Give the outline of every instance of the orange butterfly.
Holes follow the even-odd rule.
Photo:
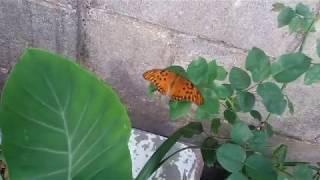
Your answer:
[[[161,94],[166,95],[170,97],[175,100],[184,100],[193,102],[198,105],[199,105],[203,104],[204,100],[198,88],[192,84],[192,82],[172,71],[165,69],[151,69],[153,70],[146,71],[143,75],[144,78],[152,83],[157,89]]]

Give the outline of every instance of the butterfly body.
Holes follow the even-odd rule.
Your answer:
[[[180,75],[172,71],[165,69],[151,69],[153,70],[146,71],[143,75],[144,78],[152,83],[157,89],[161,94],[166,95],[170,97],[174,100],[182,100],[194,102],[195,104],[199,105],[203,104],[203,98],[200,92],[196,86],[194,86],[192,82]]]

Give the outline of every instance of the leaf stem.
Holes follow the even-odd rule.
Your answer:
[[[299,48],[298,52],[302,52],[303,48],[305,44],[306,39],[312,27],[316,21],[318,19],[314,18],[308,27],[306,31],[303,35],[301,44]]]

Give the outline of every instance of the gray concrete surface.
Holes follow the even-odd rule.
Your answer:
[[[196,160],[201,158],[200,150],[194,149],[188,149],[179,153],[178,153],[167,161],[155,172],[152,175],[149,179],[152,180],[194,180],[199,179],[203,165],[203,162]],[[147,161],[166,138],[155,134],[133,129],[131,135],[129,142],[129,147],[131,155],[133,168],[133,177],[135,178],[141,170]],[[186,145],[181,143],[177,143],[168,153],[168,155],[182,148],[188,147]]]
[[[208,1],[168,1],[144,0],[140,1],[124,0],[58,0],[1,0],[0,5],[0,67],[12,66],[24,47],[32,46],[46,48],[79,59],[80,63],[94,71],[105,80],[112,84],[120,94],[122,99],[127,105],[134,126],[157,134],[168,135],[176,128],[184,124],[186,120],[177,123],[169,120],[167,102],[158,96],[152,99],[148,98],[146,94],[147,83],[142,79],[142,74],[145,70],[156,67],[165,67],[172,64],[177,64],[185,67],[194,58],[200,55],[209,58],[215,58],[227,67],[243,65],[246,56],[247,50],[254,46],[262,48],[271,56],[276,56],[284,52],[293,50],[299,42],[300,38],[289,34],[285,28],[278,29],[276,25],[276,14],[270,10],[275,0],[242,0],[224,1],[220,0]],[[320,161],[319,118],[320,97],[318,93],[320,85],[304,86],[299,79],[295,84],[289,85],[287,92],[296,107],[295,115],[286,114],[282,117],[273,117],[271,121],[280,136],[274,141],[282,142],[283,138],[296,139],[291,142],[293,152],[301,152],[301,159],[305,158]],[[315,58],[314,42],[320,35],[316,33],[311,35],[307,43],[306,52]],[[302,1],[314,7],[320,2],[315,0]],[[302,147],[310,147],[309,155],[303,155]],[[298,0],[288,1],[281,1],[294,5]]]

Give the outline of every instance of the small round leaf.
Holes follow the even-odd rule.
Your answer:
[[[233,67],[230,72],[229,79],[230,84],[231,82],[232,87],[236,89],[241,90],[245,89],[249,87],[251,83],[250,77],[247,73],[247,72],[237,67]]]
[[[254,106],[255,102],[255,98],[254,94],[251,93],[246,91],[242,91],[244,92],[239,92],[237,96],[238,102],[239,105],[242,112],[247,112],[251,111],[251,110]]]
[[[244,162],[246,158],[246,153],[244,149],[241,146],[233,144],[226,143],[219,147],[217,151],[217,159],[223,168],[230,172],[237,172],[241,170],[243,166]]]
[[[272,180],[277,178],[277,174],[276,173],[273,169],[273,166],[271,161],[263,156],[259,154],[254,154],[249,157],[248,158],[245,163],[246,169],[245,167],[247,175],[253,179],[262,180]]]

